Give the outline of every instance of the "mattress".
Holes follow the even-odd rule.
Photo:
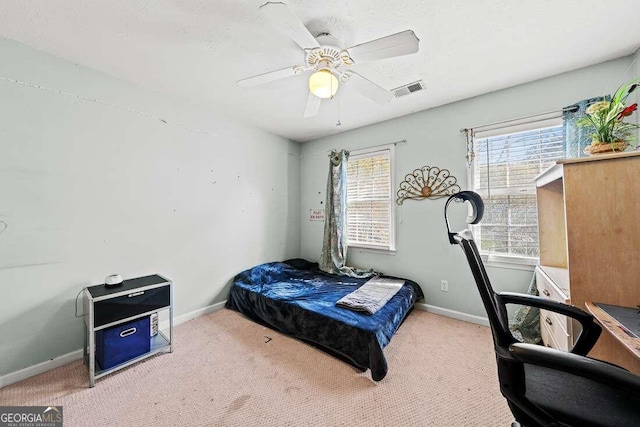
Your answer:
[[[294,259],[283,262],[266,263],[241,272],[235,277],[226,306],[261,324],[306,342],[342,360],[363,371],[370,369],[373,380],[378,381],[386,376],[388,369],[383,350],[413,307],[416,301],[423,298],[423,293],[417,283],[403,278],[405,284],[382,308],[372,315],[336,306],[336,302],[361,286],[369,280],[328,274],[319,270],[317,264],[301,259]]]

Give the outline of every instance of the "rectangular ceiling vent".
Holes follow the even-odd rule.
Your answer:
[[[420,91],[427,89],[423,81],[419,80],[420,81],[413,82],[391,90],[395,93],[395,97],[397,98],[411,94]]]

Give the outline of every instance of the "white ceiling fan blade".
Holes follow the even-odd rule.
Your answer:
[[[296,66],[293,66],[283,69],[269,72],[247,78],[237,81],[238,86],[243,87],[252,87],[256,86],[273,81],[288,77],[293,76],[299,73]]]
[[[417,52],[419,48],[419,40],[411,29],[405,31],[381,38],[348,48],[346,50],[351,58],[356,63],[360,63],[370,61],[405,55]]]
[[[301,48],[306,49],[320,47],[318,42],[299,19],[290,10],[286,4],[279,2],[268,2],[260,7],[262,11],[280,31],[292,38]]]
[[[319,110],[320,105],[322,99],[316,96],[309,92],[305,108],[304,115],[305,118],[312,117],[316,116]]]
[[[359,74],[355,72],[350,71],[352,74],[347,83],[348,86],[356,90],[365,96],[379,103],[389,103],[394,98],[394,94]]]

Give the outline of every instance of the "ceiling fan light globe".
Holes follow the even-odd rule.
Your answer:
[[[336,94],[339,84],[338,80],[334,74],[327,70],[321,70],[312,74],[309,79],[309,90],[317,97],[325,99],[332,98]]]

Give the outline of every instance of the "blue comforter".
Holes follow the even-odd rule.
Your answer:
[[[362,370],[370,369],[374,380],[381,380],[387,374],[387,364],[382,351],[417,300],[424,297],[417,283],[405,279],[405,284],[395,296],[373,315],[353,311],[335,305],[338,300],[357,289],[368,280],[327,274],[317,269],[317,264],[300,259],[263,264],[242,272],[235,277],[226,308],[233,309],[260,323],[309,343],[324,350]]]

